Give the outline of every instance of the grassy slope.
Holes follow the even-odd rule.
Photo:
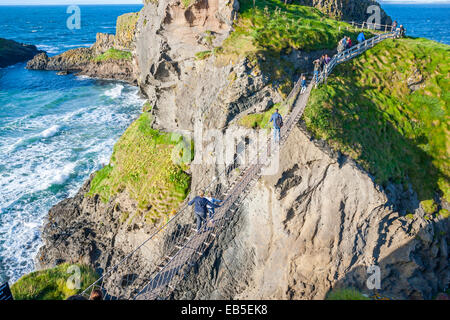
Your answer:
[[[309,105],[305,111],[304,119],[309,130],[319,138],[326,139],[335,148],[350,156],[375,176],[377,182],[383,184],[389,181],[406,182],[408,177],[421,200],[431,200],[437,191],[449,201],[449,164],[448,160],[449,118],[449,46],[423,39],[386,40],[361,56],[336,68],[327,84],[312,92]],[[424,78],[423,87],[413,92],[407,87],[407,78],[413,74],[415,69],[419,69]],[[428,206],[433,208],[432,201],[428,201]]]
[[[326,300],[371,300],[371,299],[365,296],[360,292],[357,290],[353,288],[344,288],[346,289],[341,289],[333,290],[328,293],[326,297]]]
[[[307,51],[311,51],[323,49],[334,49],[341,38],[346,35],[355,40],[359,31],[353,30],[347,31],[349,24],[337,21],[328,17],[315,8],[293,4],[284,5],[284,1],[276,0],[258,0],[253,8],[253,0],[240,0],[240,16],[235,26],[235,31],[224,42],[220,52],[232,61],[245,56],[252,52],[264,51],[276,54],[289,52],[292,48]]]
[[[67,285],[67,280],[74,275],[74,270],[68,269],[71,264],[65,263],[54,268],[33,272],[22,277],[10,287],[15,300],[65,300],[70,296],[82,292],[85,288],[96,280],[98,276],[94,270],[88,266],[77,264],[80,269],[80,289],[70,289]]]
[[[277,108],[279,109],[279,113],[284,117],[288,113],[288,109],[286,104],[278,103],[268,110],[262,113],[257,113],[251,114],[244,116],[239,119],[238,124],[247,128],[258,129],[268,127],[269,122],[270,118]]]
[[[116,144],[111,159],[111,164],[97,172],[91,184],[91,188],[88,195],[99,194],[104,202],[108,201],[113,196],[120,192],[125,191],[138,202],[139,209],[138,213],[143,214],[148,222],[155,223],[175,212],[179,205],[187,195],[190,185],[190,176],[185,172],[187,165],[183,164],[179,165],[172,162],[172,154],[176,145],[182,139],[180,135],[163,133],[151,128],[151,117],[145,111],[125,132]],[[179,156],[183,156],[183,150],[175,150]],[[188,162],[192,159],[182,159]],[[189,155],[185,153],[184,158]]]
[[[117,60],[131,60],[132,56],[131,52],[124,51],[115,49],[114,48],[110,48],[105,52],[93,58],[94,61],[98,61]]]

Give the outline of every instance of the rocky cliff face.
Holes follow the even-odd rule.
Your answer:
[[[381,292],[395,299],[430,299],[440,290],[444,290],[449,279],[448,258],[448,219],[425,220],[422,209],[416,209],[414,220],[398,214],[402,201],[418,208],[418,202],[413,192],[396,191],[389,196],[373,182],[372,178],[352,161],[335,153],[322,143],[315,141],[299,126],[292,133],[281,151],[280,169],[276,175],[263,177],[251,191],[238,212],[208,253],[191,272],[172,297],[176,299],[323,299],[331,288],[354,287],[371,294],[366,285],[369,266],[380,266]]]
[[[367,10],[370,6],[379,6],[378,2],[374,0],[295,0],[292,2],[308,6],[314,6],[324,13],[336,18],[351,22],[353,21],[362,23],[363,22],[367,22],[367,19],[373,14]],[[388,16],[384,10],[380,8],[381,19],[380,23],[389,25],[392,23],[392,19]]]
[[[203,41],[206,32],[215,36],[213,42],[216,46],[227,37],[231,29],[232,19],[236,16],[239,5],[238,1],[212,0],[201,0],[191,1],[190,6],[184,7],[184,2],[173,0],[167,1],[149,2],[143,9],[139,18],[136,39],[136,53],[137,61],[140,72],[139,85],[149,98],[149,102],[153,106],[157,121],[154,126],[170,131],[178,129],[193,129],[193,115],[202,108],[213,107],[218,104],[217,100],[221,99],[232,102],[246,94],[228,98],[227,93],[220,93],[228,84],[227,76],[232,72],[233,66],[216,67],[212,61],[195,61],[194,53],[210,49]],[[265,86],[264,80],[258,80],[247,89],[247,96]],[[226,114],[215,118],[218,128],[224,125]]]

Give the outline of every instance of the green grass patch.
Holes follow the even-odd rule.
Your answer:
[[[411,182],[421,201],[433,199],[436,192],[450,202],[449,181],[449,112],[448,108],[450,95],[449,78],[449,46],[424,39],[409,39],[386,40],[359,57],[337,67],[326,84],[313,91],[303,117],[309,131],[318,138],[327,140],[331,146],[350,156],[376,177],[376,182],[383,185],[390,181],[397,183]],[[411,89],[408,85],[408,79],[421,77],[413,76],[417,69],[422,76],[422,81]]]
[[[131,49],[132,43],[133,43],[137,24],[139,17],[140,12],[134,12],[132,13],[127,13],[122,15],[117,18],[116,27],[116,31],[115,44],[120,46],[123,48]]]
[[[92,268],[86,265],[76,264],[80,271],[80,289],[72,289],[74,282],[75,269],[67,269],[72,265],[68,263],[64,263],[54,268],[43,270],[33,272],[22,277],[10,287],[15,300],[66,300],[69,296],[80,293],[92,283],[98,279],[98,276]]]
[[[442,218],[446,219],[449,218],[450,214],[449,210],[445,209],[441,209],[439,212],[439,214]]]
[[[434,200],[432,199],[428,199],[430,200],[424,200],[420,203],[423,209],[426,214],[432,214],[436,212],[438,208],[438,207]]]
[[[339,289],[333,290],[328,293],[326,297],[326,300],[372,300],[368,297],[364,296],[361,292],[356,289],[352,288],[347,288],[343,289]]]
[[[246,115],[239,119],[238,124],[247,128],[258,129],[266,128],[270,128],[269,121],[272,115],[278,107],[280,113],[284,118],[288,112],[288,108],[286,104],[278,103],[271,108],[265,112]]]
[[[197,60],[202,60],[206,59],[212,55],[212,51],[208,50],[206,51],[201,51],[196,53],[195,56]]]
[[[294,4],[287,4],[283,1],[277,0],[261,0],[255,1],[255,8],[252,0],[240,0],[240,15],[238,20],[235,24],[235,29],[223,44],[223,54],[233,61],[239,60],[250,52],[267,51],[278,53],[283,52],[287,53],[292,49],[307,51],[336,48],[339,40],[345,35],[350,36],[355,42],[359,31],[351,28],[350,24],[331,19],[316,8]],[[372,33],[367,32],[366,37]]]
[[[110,48],[105,52],[104,53],[99,55],[94,58],[94,61],[98,61],[117,60],[131,60],[132,56],[131,52],[124,51],[115,49],[114,48]]]
[[[91,196],[98,194],[105,203],[119,192],[127,192],[131,198],[137,200],[139,213],[144,215],[148,222],[153,223],[159,222],[169,215],[173,214],[188,194],[191,178],[186,172],[189,163],[194,155],[192,142],[184,142],[181,135],[161,132],[151,127],[151,116],[147,113],[143,113],[124,133],[114,147],[111,163],[97,172],[91,183],[91,188],[87,195]]]

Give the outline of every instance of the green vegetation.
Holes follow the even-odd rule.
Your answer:
[[[206,59],[211,56],[212,52],[209,50],[205,51],[197,52],[195,55],[195,56],[197,60],[202,60]]]
[[[136,27],[138,20],[139,16],[139,12],[135,12],[133,13],[127,13],[122,15],[117,18],[115,44],[120,46],[124,48],[130,49],[134,39]]]
[[[117,60],[129,60],[133,57],[132,56],[131,52],[124,51],[115,49],[111,48],[105,52],[104,53],[99,55],[94,58],[94,61],[98,61]]]
[[[442,218],[446,219],[449,218],[450,214],[449,210],[445,209],[441,209],[439,212],[439,214]]]
[[[316,8],[294,4],[287,4],[283,1],[277,0],[264,0],[256,1],[253,8],[253,0],[240,0],[240,16],[234,26],[234,30],[227,39],[223,42],[221,47],[213,48],[212,53],[216,57],[215,63],[219,65],[225,65],[231,62],[236,63],[245,57],[249,59],[251,67],[258,72],[262,72],[270,78],[270,82],[282,97],[286,97],[293,86],[292,80],[294,75],[304,72],[306,70],[296,70],[291,62],[281,57],[288,54],[294,49],[305,51],[312,51],[326,48],[331,49],[336,47],[339,40],[345,35],[349,36],[355,41],[359,32],[346,23],[334,20],[323,14]],[[202,58],[209,57],[204,53],[199,53]],[[366,32],[366,37],[370,36],[371,32]]]
[[[190,176],[185,172],[188,168],[187,163],[191,161],[193,156],[193,143],[184,143],[182,135],[159,132],[151,127],[151,116],[147,113],[143,113],[124,133],[114,147],[110,165],[106,166],[97,172],[91,183],[91,187],[88,196],[98,194],[105,203],[119,192],[126,191],[130,197],[138,202],[138,213],[143,215],[148,222],[155,224],[162,221],[175,212],[179,205],[186,198],[190,185]]]
[[[79,267],[81,277],[80,280],[80,289],[73,289],[69,288],[75,283],[73,281],[75,273],[75,269],[68,269],[72,265],[68,263],[64,263],[54,268],[33,272],[22,277],[10,287],[15,300],[64,300],[72,295],[81,293],[85,288],[98,279],[98,276],[92,268],[85,265],[77,264],[75,265]]]
[[[186,8],[190,6],[194,1],[192,0],[182,0],[183,7]]]
[[[269,52],[273,54],[286,53],[292,49],[311,51],[322,49],[332,49],[336,47],[338,42],[345,34],[355,40],[359,31],[352,29],[349,24],[331,19],[316,8],[294,4],[287,4],[283,1],[277,0],[258,0],[253,8],[253,0],[240,0],[240,16],[235,26],[235,31],[223,42],[223,55],[229,60],[236,61],[252,52]]]
[[[425,200],[420,203],[423,209],[426,214],[432,214],[436,212],[438,208],[437,204],[435,203],[433,199],[428,199],[430,200]]]
[[[275,111],[275,109],[279,108],[279,113],[284,117],[288,112],[288,108],[286,104],[278,103],[264,113],[258,113],[246,115],[239,119],[239,125],[246,127],[246,128],[259,129],[263,128],[267,126],[272,115]]]
[[[326,300],[371,300],[371,299],[367,297],[357,290],[353,288],[347,288],[343,289],[338,289],[330,291],[327,295]]]
[[[450,96],[449,77],[449,46],[423,39],[400,39],[398,40],[386,40],[359,57],[337,67],[326,84],[313,91],[304,114],[304,120],[309,130],[318,138],[327,140],[331,146],[350,156],[375,176],[376,182],[383,185],[390,181],[401,183],[411,182],[421,201],[433,199],[437,192],[450,202],[448,149],[449,133],[449,114],[448,105]]]

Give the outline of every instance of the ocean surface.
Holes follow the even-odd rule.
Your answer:
[[[407,35],[410,36],[427,38],[433,40],[450,45],[450,4],[397,4],[382,4],[382,7],[392,19],[397,21],[399,25],[402,24],[406,27]]]
[[[49,208],[65,198],[73,196],[89,175],[108,162],[115,142],[132,121],[139,115],[144,100],[139,96],[137,88],[118,82],[97,80],[69,75],[60,77],[54,72],[25,70],[23,63],[0,70],[0,283],[6,281],[13,282],[24,274],[34,270],[34,258],[41,244],[40,232]],[[81,30],[69,30],[65,24],[70,14],[66,13],[67,6],[21,6],[11,7],[0,6],[0,37],[33,44],[53,55],[73,48],[93,45],[97,32],[115,33],[116,17],[124,13],[140,11],[141,5],[126,5],[104,6],[81,6]],[[450,5],[400,5],[384,4],[383,8],[396,20],[406,25],[408,35],[426,37],[450,45]]]
[[[94,80],[73,75],[59,76],[50,71],[32,71],[24,69],[26,64],[22,63],[0,70],[0,283],[6,281],[13,282],[22,275],[34,269],[34,258],[41,243],[40,232],[50,207],[65,198],[73,196],[90,174],[109,162],[113,146],[123,132],[139,114],[144,100],[139,96],[137,88],[119,82]],[[65,23],[70,14],[66,13],[67,6],[29,7],[10,7],[0,6],[0,37],[33,44],[52,55],[77,47],[93,45],[97,32],[115,33],[116,18],[123,13],[139,11],[142,6],[130,5],[111,6],[81,6],[81,30],[69,30]]]

